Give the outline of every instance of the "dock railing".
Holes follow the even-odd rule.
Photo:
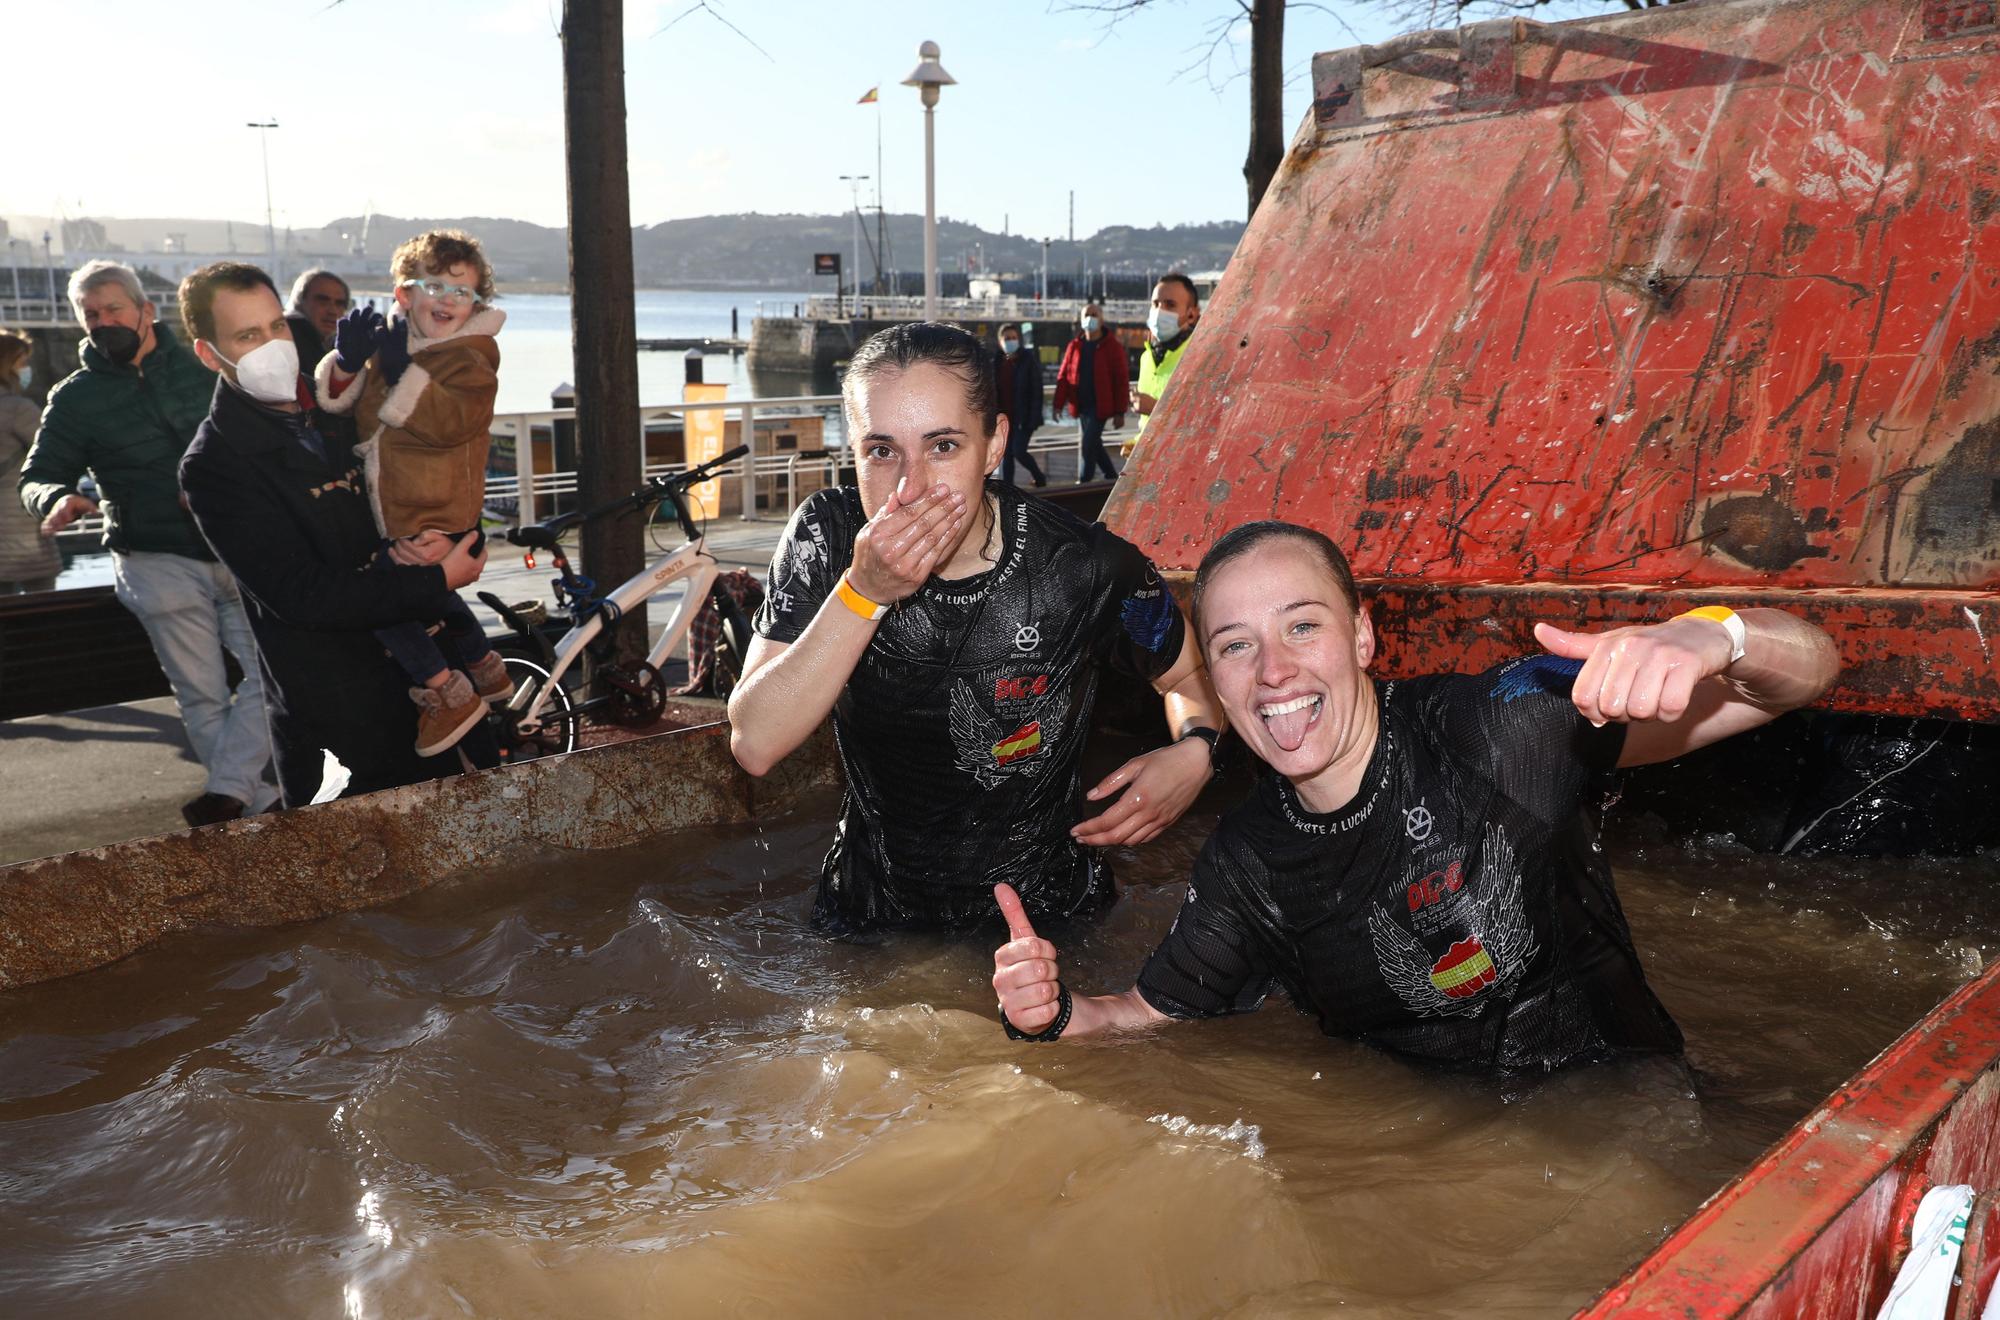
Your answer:
[[[1112,323],[1143,324],[1150,310],[1150,302],[1138,300],[1089,300],[1073,298],[1041,298],[1004,295],[992,298],[940,298],[939,315],[942,320],[1076,320],[1087,300],[1101,307],[1106,319]],[[758,301],[755,308],[758,317],[828,320],[914,320],[923,317],[925,303],[923,297],[848,295],[838,299],[827,294],[783,301]]]
[[[496,442],[511,448],[517,469],[512,473],[489,473],[485,496],[488,509],[511,510],[517,523],[536,522],[554,514],[557,498],[578,491],[578,473],[573,469],[536,470],[534,441],[538,430],[553,442],[557,425],[575,421],[575,408],[496,413],[490,430]],[[786,520],[797,504],[800,474],[820,474],[824,484],[838,484],[843,470],[852,471],[855,461],[843,438],[834,435],[821,446],[805,450],[761,451],[721,471],[722,476],[742,478],[748,472],[752,480],[739,482],[741,498],[738,508],[724,511],[745,520]],[[842,401],[837,393],[650,405],[640,409],[640,427],[684,419],[689,412],[718,411],[739,424],[739,436],[755,436],[757,420],[839,413]],[[1074,421],[1043,426],[1028,446],[1036,458],[1072,453],[1077,473],[1082,467],[1081,429]],[[98,539],[104,528],[104,518],[95,515],[76,520],[60,536],[75,551]],[[767,478],[782,482],[785,491],[784,508],[757,509],[758,493]],[[642,455],[633,485],[649,477],[684,471],[687,463],[647,463]],[[1115,451],[1131,432],[1106,432],[1105,445]]]

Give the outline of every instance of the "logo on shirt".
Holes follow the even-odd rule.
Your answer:
[[[995,682],[993,698],[996,704],[1005,701],[1019,701],[1042,697],[1047,693],[1051,680],[1048,674],[1023,675],[997,677]]]
[[[1446,925],[1461,933],[1439,954],[1433,954],[1418,936],[1396,922],[1389,903],[1378,904],[1369,915],[1372,944],[1383,979],[1411,1011],[1421,1016],[1467,1016],[1478,1013],[1494,995],[1505,997],[1519,982],[1539,948],[1525,910],[1521,871],[1513,848],[1501,826],[1489,825],[1484,835],[1477,883],[1467,888],[1459,866],[1419,879],[1412,867],[1404,887],[1419,930],[1435,937]]]
[[[1420,843],[1429,838],[1434,827],[1434,818],[1425,805],[1428,799],[1421,799],[1417,806],[1403,811],[1406,833],[1414,841]]]
[[[956,766],[987,790],[1018,774],[1037,776],[1049,763],[1048,748],[1061,739],[1069,702],[1067,685],[1048,684],[1044,675],[1040,695],[1034,695],[1037,685],[1029,683],[1026,710],[1012,710],[1004,721],[984,710],[974,689],[965,680],[954,680],[950,702],[949,723]],[[1002,678],[998,683],[1017,681]]]
[[[1018,629],[1013,642],[1015,649],[1024,654],[1031,654],[1041,645],[1041,636],[1037,627],[1031,624]]]

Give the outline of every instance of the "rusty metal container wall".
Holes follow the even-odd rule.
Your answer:
[[[275,925],[379,905],[432,885],[471,878],[484,868],[520,865],[576,852],[628,846],[697,826],[739,823],[782,809],[806,792],[837,784],[830,732],[824,728],[762,780],[747,776],[729,754],[726,725],[717,724],[266,816],[0,867],[0,990],[88,970],[138,951],[167,934],[196,927]]]
[[[1529,648],[1532,619],[1654,619],[1701,599],[1816,609],[1860,589],[1834,624],[1851,665],[1834,703],[1855,709],[2000,718],[1992,644],[2000,622],[2000,192],[2000,67],[1992,7],[1919,0],[1723,0],[1555,25],[1509,20],[1315,58],[1315,102],[1105,515],[1165,568],[1190,571],[1213,539],[1240,522],[1276,516],[1321,528],[1345,548],[1364,581],[1431,608],[1378,610],[1386,674],[1465,668]],[[1472,583],[1486,594],[1469,613],[1461,589]]]

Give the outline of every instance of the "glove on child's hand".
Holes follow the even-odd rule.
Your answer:
[[[399,319],[384,330],[377,344],[377,364],[388,387],[394,388],[410,364],[411,358],[408,346],[409,327],[407,321]]]
[[[377,347],[386,332],[386,321],[382,313],[372,307],[354,307],[340,319],[334,331],[334,346],[336,365],[345,375],[357,375]]]

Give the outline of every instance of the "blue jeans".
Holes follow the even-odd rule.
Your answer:
[[[1081,458],[1078,482],[1089,481],[1100,464],[1107,479],[1116,480],[1118,475],[1102,439],[1107,420],[1093,412],[1080,412],[1078,418],[1081,431]]]
[[[177,703],[192,749],[207,775],[206,791],[243,801],[250,812],[261,811],[278,798],[265,773],[272,757],[259,656],[233,576],[220,564],[169,553],[130,551],[112,554],[115,595],[145,628]],[[233,693],[228,686],[224,650],[235,657],[244,677]]]
[[[483,629],[469,608],[455,592],[448,592],[439,609],[440,630],[435,640],[422,622],[408,622],[375,631],[376,637],[414,683],[422,685],[448,668],[465,668],[477,662],[493,650]],[[446,656],[445,647],[450,647],[451,657]]]

